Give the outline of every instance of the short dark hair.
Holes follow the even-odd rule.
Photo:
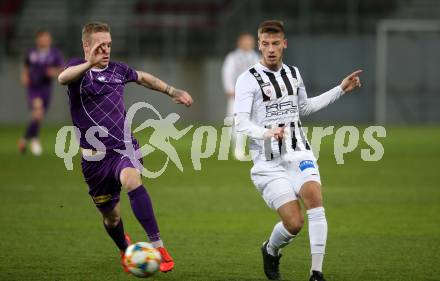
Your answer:
[[[263,21],[259,26],[258,31],[258,36],[259,36],[263,33],[280,33],[285,34],[284,25],[282,21],[276,20],[265,20],[267,21]]]
[[[82,40],[85,41],[91,34],[101,32],[110,32],[110,27],[107,23],[99,22],[91,22],[86,24],[85,24],[82,30]]]
[[[237,37],[238,38],[240,39],[242,37],[249,36],[253,37],[253,34],[249,32],[245,32],[247,31],[243,32],[240,32]]]
[[[49,30],[44,28],[39,28],[37,31],[36,29],[35,36],[37,38],[44,34],[50,34]]]

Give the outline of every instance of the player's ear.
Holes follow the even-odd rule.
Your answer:
[[[261,44],[260,46],[260,40],[257,41],[258,49],[260,52],[261,50],[261,46],[260,48]]]
[[[288,40],[286,39],[284,39],[283,45],[284,43],[284,48],[285,50],[288,46]]]
[[[82,43],[84,51],[89,51],[89,45],[87,41],[85,40],[83,40]]]

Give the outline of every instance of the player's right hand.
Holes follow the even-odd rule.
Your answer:
[[[174,102],[178,104],[183,104],[188,107],[192,105],[193,101],[193,100],[190,94],[184,90],[176,89],[173,88],[172,93],[171,91],[171,96]]]
[[[284,132],[285,128],[284,126],[282,127],[277,127],[270,129],[264,133],[264,139],[271,138],[273,137],[277,140],[282,140],[284,136]]]
[[[103,60],[106,55],[102,47],[106,43],[104,42],[97,42],[92,48],[87,59],[91,66],[94,66],[98,64]]]
[[[343,79],[340,85],[341,85],[342,90],[345,92],[349,92],[357,88],[360,88],[361,86],[361,82],[359,76],[362,72],[362,70],[357,70],[355,71]]]

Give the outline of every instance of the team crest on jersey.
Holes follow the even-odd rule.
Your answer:
[[[270,98],[271,98],[272,94],[272,90],[270,84],[268,83],[264,83],[263,85],[262,83],[262,88],[263,94]],[[266,84],[268,85],[265,85]]]

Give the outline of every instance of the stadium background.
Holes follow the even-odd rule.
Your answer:
[[[112,27],[113,58],[154,74],[192,94],[196,102],[190,110],[171,104],[167,98],[133,85],[127,87],[127,105],[140,101],[149,101],[164,115],[175,111],[182,116],[181,123],[221,125],[227,105],[219,74],[225,54],[234,48],[237,34],[244,31],[255,33],[258,23],[265,19],[281,19],[285,22],[289,43],[285,61],[299,67],[311,97],[337,84],[345,75],[358,68],[363,69],[363,88],[308,118],[305,123],[326,126],[356,125],[362,127],[385,123],[388,137],[383,140],[386,155],[377,163],[361,161],[359,150],[364,144],[347,156],[346,165],[336,165],[333,154],[333,136],[325,139],[321,152],[320,164],[325,185],[326,207],[329,215],[330,231],[326,268],[329,280],[440,280],[440,268],[436,254],[440,248],[438,169],[440,130],[440,83],[438,67],[440,63],[440,0],[294,0],[271,1],[191,0],[185,1],[109,0],[105,1],[1,0],[0,8],[0,280],[129,280],[120,270],[115,252],[86,193],[77,156],[73,172],[66,171],[61,160],[55,156],[53,149],[56,133],[60,126],[71,124],[65,89],[56,84],[51,107],[41,131],[45,152],[41,158],[18,154],[15,145],[29,117],[24,90],[19,81],[24,51],[33,44],[34,32],[41,27],[53,32],[54,43],[63,50],[65,57],[82,56],[80,29],[85,22],[96,20],[108,22]],[[155,202],[163,234],[178,263],[176,271],[168,275],[157,276],[156,280],[263,280],[257,245],[266,237],[275,221],[275,216],[265,207],[248,178],[250,163],[219,161],[214,157],[202,161],[202,171],[194,171],[189,156],[191,136],[175,144],[184,162],[185,172],[181,173],[172,165],[160,179],[146,181]],[[396,21],[402,25],[419,26],[421,20],[430,27],[426,31],[389,32],[385,64],[386,68],[386,119],[378,118],[377,94],[378,90],[378,29],[385,19]],[[288,248],[281,267],[288,280],[306,280],[308,265],[307,231],[305,227],[296,245]],[[127,199],[123,198],[123,211],[127,226],[140,241],[142,232],[132,217]],[[148,160],[150,165],[159,167],[164,162],[161,153]],[[149,137],[141,135],[141,143]]]

